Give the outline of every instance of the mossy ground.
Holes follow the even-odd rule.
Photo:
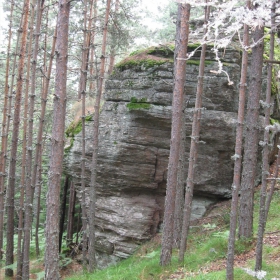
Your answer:
[[[115,65],[115,69],[122,71],[135,67],[142,67],[147,69],[167,63],[174,63],[174,51],[175,47],[174,42],[173,44],[169,44],[151,47],[146,49],[137,50],[133,52],[126,58],[117,64]],[[188,44],[188,53],[194,50],[200,46],[199,44]],[[195,65],[199,65],[200,62],[199,59],[195,60],[188,60],[186,64]],[[213,61],[207,60],[206,65],[213,63]]]

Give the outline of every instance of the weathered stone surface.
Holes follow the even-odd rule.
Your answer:
[[[100,266],[104,266],[108,262],[114,262],[121,258],[125,258],[134,252],[139,243],[149,239],[156,233],[163,217],[163,211],[170,140],[173,64],[167,63],[147,69],[138,66],[122,71],[116,69],[114,73],[107,82],[104,96],[105,100],[100,117],[100,126],[98,162],[97,196],[96,217],[97,221],[96,246]],[[240,55],[238,51],[229,50],[225,52],[224,59],[227,63],[225,67],[234,85],[229,86],[226,75],[212,73],[218,67],[210,51],[206,60],[212,60],[206,65],[204,85],[203,110],[201,125],[201,139],[195,181],[195,193],[193,209],[193,218],[201,216],[205,211],[208,205],[220,198],[230,198],[231,191],[233,163],[230,157],[234,154],[235,132],[238,104],[238,83],[240,72],[239,61]],[[188,103],[185,111],[186,117],[187,135],[191,135],[192,111],[194,106],[198,71],[198,65],[194,63],[187,66],[187,79],[185,87]],[[81,135],[78,134],[70,151],[65,158],[65,172],[72,177],[78,190],[80,182],[81,154]],[[92,123],[87,121],[86,162],[86,186],[90,183],[90,165],[92,149]],[[132,99],[140,104],[151,104],[148,108],[129,109],[127,106]],[[188,161],[188,153],[184,156]]]

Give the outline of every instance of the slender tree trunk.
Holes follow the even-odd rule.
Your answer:
[[[81,180],[82,200],[81,204],[82,210],[83,241],[82,245],[83,259],[83,266],[86,267],[87,263],[87,245],[88,241],[87,226],[86,200],[85,175],[85,163],[86,159],[85,144],[85,136],[86,138],[85,129],[85,120],[86,114],[85,109],[86,91],[87,69],[88,64],[89,44],[89,39],[87,27],[87,1],[85,0],[84,7],[84,39],[82,49],[82,58],[81,73],[79,87],[79,97],[82,103],[82,114],[81,118],[82,124],[82,147],[81,170]]]
[[[280,161],[280,150],[278,147],[278,151],[276,163],[274,171],[274,177],[271,183],[270,188],[269,194],[268,194],[265,207],[265,220],[267,221],[268,214],[272,197],[274,193],[275,187],[277,180],[279,171]]]
[[[59,272],[59,203],[60,183],[62,171],[62,166],[64,147],[65,116],[66,112],[66,93],[67,71],[67,61],[69,20],[70,8],[70,2],[66,0],[60,0],[58,6],[59,7],[58,16],[57,42],[56,49],[57,56],[56,71],[54,105],[53,119],[52,138],[49,175],[47,200],[46,235],[46,244],[48,244],[45,253],[45,280],[56,280],[60,279]]]
[[[64,186],[62,199],[61,203],[60,214],[60,224],[59,229],[60,227],[59,234],[59,252],[61,252],[62,243],[63,237],[64,223],[65,219],[66,207],[67,195],[69,183],[69,180],[68,175],[65,180],[65,182]]]
[[[181,13],[181,25],[179,31],[178,41],[176,41],[176,48],[178,48],[177,57],[175,57],[176,63],[173,95],[172,112],[172,119],[171,138],[169,162],[168,167],[168,172],[166,194],[164,214],[164,224],[162,238],[162,247],[160,259],[160,265],[164,266],[169,264],[171,261],[173,238],[174,215],[175,209],[176,186],[177,182],[177,170],[179,159],[180,143],[180,139],[182,124],[182,115],[184,95],[184,86],[186,78],[186,68],[187,50],[189,31],[190,4],[179,4],[178,9],[178,13]]]
[[[36,217],[35,234],[36,253],[37,259],[40,255],[39,238],[38,233],[39,235],[39,227],[40,217],[41,199],[42,180],[42,160],[40,160],[38,168],[38,172],[37,185],[38,195],[36,199],[37,199]],[[40,159],[41,157],[41,152],[40,154]]]
[[[10,165],[9,170],[9,177],[8,184],[6,205],[7,211],[7,236],[6,259],[6,266],[13,264],[14,259],[13,255],[14,245],[14,206],[15,184],[16,165],[17,157],[17,152],[18,140],[20,121],[20,114],[22,93],[23,81],[24,70],[24,66],[26,51],[27,38],[28,28],[29,6],[29,0],[26,0],[24,4],[23,11],[23,29],[21,44],[20,57],[18,66],[16,94],[15,99],[15,108],[13,122],[12,140],[11,153]],[[6,276],[13,276],[13,269],[7,268],[5,272]]]
[[[184,198],[184,192],[186,179],[186,159],[185,161],[186,155],[186,119],[185,110],[183,110],[183,114],[182,119],[183,117],[182,126],[180,140],[180,146],[179,159],[177,179],[176,193],[175,204],[174,223],[173,242],[173,247],[179,249],[180,247],[181,234],[183,221]],[[185,100],[184,103],[185,105]]]
[[[263,43],[264,27],[257,27],[253,33],[254,42],[260,42],[252,48],[252,58],[249,89],[246,120],[246,126],[245,127],[246,131],[244,149],[244,155],[241,185],[241,192],[239,214],[239,237],[251,238],[253,233],[253,202],[256,172],[258,148],[259,136],[259,130],[260,126],[259,121],[259,104],[261,91],[263,58],[263,49],[264,45]]]
[[[10,16],[9,24],[8,39],[7,54],[5,74],[5,89],[4,102],[3,113],[1,133],[1,141],[0,164],[0,259],[4,258],[2,252],[3,248],[3,244],[4,234],[3,235],[4,227],[4,199],[5,183],[4,185],[5,177],[5,166],[6,162],[7,142],[8,128],[7,124],[8,120],[7,116],[8,112],[9,87],[9,82],[10,54],[12,35],[12,25],[14,6],[15,6],[14,1],[11,1]]]
[[[33,169],[32,174],[32,185],[34,186],[36,183],[38,171],[41,169],[39,167],[42,163],[42,150],[43,132],[45,124],[45,118],[47,101],[47,97],[49,90],[49,85],[51,77],[52,66],[55,52],[55,48],[57,35],[57,28],[56,28],[54,33],[50,58],[48,67],[47,72],[44,76],[44,78],[43,89],[41,95],[41,107],[39,121],[39,128],[38,126],[36,145],[35,152]]]
[[[179,262],[183,262],[184,258],[184,254],[186,250],[186,245],[191,215],[192,203],[194,185],[195,167],[197,162],[200,131],[200,125],[202,105],[203,84],[205,65],[206,50],[207,46],[205,43],[202,46],[199,68],[199,72],[197,88],[196,100],[194,112],[193,116],[192,131],[190,152],[189,159],[188,176],[187,176],[185,197],[183,217],[183,221],[181,238],[179,254]],[[205,8],[205,16],[204,25],[207,26],[208,21],[210,12],[210,6],[206,5]],[[208,30],[205,26],[204,34],[206,35]]]
[[[102,47],[101,54],[101,60],[98,83],[98,89],[94,109],[94,117],[93,140],[93,148],[91,168],[91,174],[90,197],[90,206],[89,213],[90,211],[89,222],[89,271],[93,272],[96,266],[95,251],[95,215],[96,193],[96,185],[97,167],[98,145],[99,123],[99,113],[100,103],[102,92],[103,83],[105,71],[105,60],[106,52],[107,34],[109,15],[111,3],[111,0],[107,0],[105,18],[104,22],[103,35]]]
[[[67,244],[71,244],[73,241],[73,232],[75,209],[75,204],[76,196],[75,187],[72,181],[71,180],[70,189],[69,200],[68,215],[67,232]]]
[[[22,278],[22,273],[23,255],[22,248],[23,250],[22,243],[23,224],[24,214],[24,206],[25,184],[26,161],[27,141],[27,125],[28,103],[29,86],[30,80],[30,65],[32,49],[33,26],[34,22],[34,2],[31,6],[31,14],[30,18],[31,18],[29,25],[29,36],[28,53],[28,57],[26,65],[26,77],[25,90],[24,105],[23,124],[22,157],[21,173],[20,190],[20,206],[19,210],[18,233],[17,256],[17,274],[16,279],[21,280]]]
[[[27,156],[26,175],[25,202],[24,206],[25,210],[24,223],[24,240],[23,263],[23,267],[22,280],[29,280],[29,257],[30,245],[32,222],[32,213],[34,190],[35,185],[36,184],[32,185],[31,174],[32,169],[33,135],[33,121],[35,100],[36,90],[36,71],[37,59],[39,47],[39,39],[41,27],[41,22],[42,14],[43,10],[44,0],[37,0],[36,7],[36,25],[34,33],[34,45],[32,57],[31,72],[31,91],[29,97],[29,120],[28,131]],[[33,4],[35,5],[35,0]]]
[[[112,44],[111,47],[109,58],[108,74],[110,75],[112,73],[115,61],[116,52],[116,48],[114,44]],[[118,0],[116,0],[115,3],[114,20],[118,17],[117,16],[119,9],[120,5],[120,1]]]
[[[245,110],[246,94],[246,85],[248,65],[248,51],[246,48],[249,44],[249,26],[244,23],[243,45],[246,47],[243,49],[242,60],[242,65],[240,82],[239,95],[239,100],[238,117],[236,133],[235,153],[234,158],[234,173],[232,189],[232,195],[230,219],[230,230],[228,243],[227,266],[227,280],[233,280],[234,274],[233,270],[234,266],[234,254],[236,231],[237,226],[238,208],[238,199],[240,187],[240,183],[242,163],[242,151],[243,131]],[[251,2],[250,0],[246,2],[247,9],[250,9]]]
[[[269,62],[267,65],[267,84],[266,99],[264,108],[265,112],[265,123],[263,147],[262,162],[262,184],[260,194],[260,208],[259,212],[258,235],[256,249],[256,259],[255,270],[258,271],[262,269],[262,260],[263,242],[263,238],[265,229],[266,221],[266,205],[267,183],[267,179],[269,174],[269,145],[270,131],[269,127],[270,123],[271,103],[271,95],[272,73],[272,69],[273,65]],[[276,13],[276,1],[273,1],[271,12],[271,22],[270,45],[270,49],[269,60],[274,60],[275,33],[276,31],[275,19]]]
[[[183,108],[184,113],[182,115],[183,121],[182,119],[182,124],[180,144],[179,159],[177,179],[176,192],[175,205],[174,218],[173,241],[173,248],[179,248],[180,244],[181,233],[183,220],[184,195],[186,176],[185,168],[186,166],[185,162],[186,148],[186,125],[185,127],[186,118],[184,109]],[[178,9],[177,17],[176,32],[176,36],[175,41],[179,42],[180,38],[181,18],[181,9]],[[176,73],[176,59],[178,56],[178,46],[174,52],[174,68],[173,72]],[[186,98],[184,93],[184,99],[183,104],[185,104],[185,100]]]
[[[90,76],[89,91],[90,95],[93,95],[93,93],[95,89],[94,83],[93,81],[95,80],[93,76],[94,74],[94,68],[95,50],[94,44],[95,40],[95,34],[97,15],[97,1],[99,0],[93,0],[93,18],[89,19],[93,22],[90,25],[92,30],[90,38],[90,44],[89,63],[89,78]]]

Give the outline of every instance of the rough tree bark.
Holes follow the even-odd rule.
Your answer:
[[[173,238],[174,215],[175,209],[176,183],[177,183],[177,170],[179,159],[180,143],[180,139],[182,124],[182,114],[183,106],[184,86],[186,78],[186,65],[189,28],[190,6],[189,4],[179,4],[178,9],[178,13],[181,13],[181,25],[179,32],[178,41],[176,41],[176,46],[178,49],[176,60],[175,74],[173,95],[172,112],[172,117],[171,140],[168,170],[167,184],[165,204],[164,215],[164,224],[162,238],[162,247],[160,259],[160,265],[164,266],[168,265],[171,261]]]
[[[103,31],[102,49],[101,52],[101,61],[99,73],[97,93],[94,108],[94,117],[93,140],[93,148],[91,168],[90,198],[89,217],[89,248],[88,252],[89,258],[89,271],[93,272],[96,266],[95,251],[95,215],[96,193],[96,189],[95,191],[96,185],[97,167],[98,145],[99,123],[99,113],[100,103],[104,78],[105,70],[105,60],[106,52],[107,34],[108,24],[111,2],[111,0],[107,0]]]
[[[188,177],[187,175],[185,198],[183,214],[183,220],[181,238],[179,254],[179,262],[183,262],[186,248],[187,237],[188,233],[191,215],[192,203],[194,184],[195,167],[196,165],[198,154],[198,149],[200,130],[200,123],[202,107],[203,81],[204,77],[205,61],[207,44],[206,46],[205,42],[202,46],[201,54],[200,58],[199,71],[196,99],[193,117],[192,130],[190,151],[189,158]],[[204,23],[205,27],[204,31],[205,37],[208,31],[207,27],[210,11],[210,6],[206,4],[205,9],[205,16]]]
[[[6,199],[7,219],[7,226],[6,231],[7,235],[6,256],[6,266],[13,264],[14,258],[13,254],[14,246],[14,203],[16,172],[17,153],[18,143],[18,139],[20,122],[20,118],[21,104],[23,83],[24,69],[25,59],[26,53],[27,37],[28,29],[29,7],[29,0],[25,0],[23,8],[23,20],[22,31],[21,46],[19,62],[17,68],[17,77],[16,92],[14,110],[13,124],[12,137],[11,154],[9,170],[9,175],[7,193]],[[5,271],[5,276],[13,276],[13,269],[8,267]]]
[[[259,212],[258,235],[256,249],[256,259],[255,270],[259,272],[262,268],[262,260],[263,242],[263,238],[265,229],[266,221],[266,207],[267,185],[267,179],[269,174],[269,151],[270,131],[269,127],[270,123],[271,103],[272,74],[272,69],[273,65],[269,62],[267,65],[267,82],[266,99],[264,105],[265,116],[265,120],[264,127],[265,125],[264,134],[263,146],[262,157],[262,181],[260,195],[260,208]],[[271,9],[271,22],[270,43],[270,47],[269,60],[274,60],[275,34],[277,30],[275,21],[276,13],[276,1],[273,1]]]
[[[68,43],[69,18],[70,10],[70,2],[66,0],[60,0],[58,4],[59,9],[58,13],[57,36],[56,53],[57,57],[56,66],[56,75],[55,84],[54,103],[52,139],[49,174],[48,183],[48,192],[46,202],[47,207],[46,226],[46,244],[48,244],[45,253],[45,280],[56,280],[60,279],[59,272],[59,213],[59,203],[60,185],[64,147],[65,116],[66,114],[66,94]]]
[[[186,145],[186,127],[185,123],[186,119],[184,112],[182,115],[183,120],[182,121],[182,126],[180,138],[180,145],[178,169],[177,180],[176,190],[175,205],[174,215],[173,238],[173,248],[179,248],[180,244],[181,232],[182,228],[183,216],[184,198],[184,194],[186,175],[185,169],[186,163],[185,165]],[[177,17],[176,32],[176,36],[175,41],[179,41],[180,39],[181,17],[181,9],[178,9]],[[176,58],[178,55],[178,46],[174,52],[174,74],[176,71]],[[184,98],[183,104],[185,104],[185,93]],[[184,111],[185,107],[183,110]]]
[[[69,186],[69,180],[68,175],[65,179],[64,187],[63,189],[63,193],[61,201],[60,213],[60,217],[59,234],[59,252],[61,252],[62,243],[63,237],[64,224],[65,218],[66,208],[67,194]]]
[[[75,204],[76,196],[75,187],[72,181],[71,182],[70,187],[69,204],[68,210],[68,214],[67,232],[67,243],[68,245],[72,243],[73,241],[73,230],[74,222],[75,208]]]
[[[245,110],[246,94],[246,89],[247,85],[246,82],[247,78],[248,62],[248,51],[246,48],[249,44],[249,29],[248,25],[244,24],[243,44],[242,63],[239,93],[239,101],[238,114],[236,134],[235,153],[234,158],[234,173],[232,189],[232,195],[230,219],[230,230],[228,243],[227,264],[227,280],[233,280],[234,275],[233,271],[234,265],[234,253],[236,232],[238,212],[238,199],[240,187],[240,183],[242,163],[242,151],[243,131]],[[250,9],[251,1],[249,0],[246,4],[247,9]]]
[[[45,116],[47,101],[47,97],[49,89],[49,85],[51,76],[53,60],[54,59],[55,49],[57,34],[57,27],[56,27],[53,38],[52,46],[48,68],[45,77],[43,85],[43,89],[41,95],[41,108],[40,113],[39,124],[37,134],[36,146],[35,151],[34,162],[32,174],[32,185],[33,187],[36,183],[37,178],[41,178],[41,173],[40,175],[41,170],[42,160],[42,151],[43,131],[45,124]],[[40,196],[38,190],[38,197],[35,196],[35,201],[36,201],[35,205],[36,223],[36,232],[35,236],[36,244],[36,254],[39,255],[39,240],[38,233],[39,220],[40,208]],[[39,184],[40,189],[42,184]]]
[[[264,46],[263,42],[264,28],[259,26],[253,31],[253,38],[254,42],[258,42],[252,49],[252,53],[249,89],[248,94],[247,112],[245,124],[246,124],[245,129],[246,133],[245,135],[244,154],[242,174],[241,185],[241,192],[239,212],[239,231],[238,233],[239,237],[251,238],[253,233],[253,202],[256,172],[260,124],[259,123],[259,104],[261,91],[263,58],[263,50]]]
[[[3,112],[1,132],[1,141],[0,164],[0,259],[4,258],[3,257],[3,251],[4,227],[4,199],[5,183],[4,185],[5,177],[5,166],[6,162],[7,142],[7,137],[8,133],[7,124],[8,119],[7,117],[8,111],[9,87],[10,59],[10,55],[12,35],[12,28],[14,5],[15,7],[14,1],[11,1],[10,15],[9,20],[8,42],[7,49],[7,55],[5,73],[4,103]]]
[[[83,262],[83,266],[86,267],[87,263],[87,245],[88,241],[87,226],[86,198],[85,175],[85,169],[86,153],[85,149],[86,141],[85,120],[86,114],[86,94],[87,74],[89,51],[89,36],[87,26],[87,19],[88,15],[87,14],[88,10],[87,7],[88,5],[87,0],[85,0],[84,5],[84,21],[83,34],[84,38],[83,39],[82,54],[81,73],[80,77],[79,86],[78,98],[81,99],[82,105],[82,113],[81,117],[82,127],[82,147],[81,170],[81,180],[82,200],[81,204],[82,210],[82,219],[83,233],[82,238],[83,242],[82,244]]]
[[[28,58],[26,64],[26,72],[24,104],[23,122],[22,145],[22,161],[21,168],[20,191],[20,196],[18,220],[18,232],[17,255],[17,274],[16,279],[18,280],[22,279],[22,274],[23,254],[22,250],[24,249],[22,246],[23,229],[24,209],[25,184],[26,161],[27,141],[27,130],[28,124],[27,126],[28,110],[28,100],[30,77],[30,65],[32,50],[32,40],[34,28],[33,29],[34,21],[34,2],[31,6],[29,29],[28,55]]]

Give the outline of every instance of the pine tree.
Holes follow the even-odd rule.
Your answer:
[[[65,114],[66,112],[66,93],[67,71],[68,43],[69,18],[70,12],[70,2],[66,0],[60,0],[58,5],[59,9],[58,14],[57,37],[56,53],[57,57],[56,64],[56,74],[54,100],[53,124],[52,133],[52,140],[49,172],[47,201],[46,233],[46,245],[47,243],[45,254],[45,280],[56,280],[60,279],[59,272],[59,205],[60,185],[64,147]]]
[[[177,53],[176,61],[174,87],[173,93],[172,114],[171,141],[168,168],[168,172],[164,216],[164,224],[162,238],[162,247],[160,260],[160,264],[163,266],[168,265],[171,261],[173,238],[173,233],[175,205],[177,174],[177,170],[179,159],[180,143],[180,139],[182,124],[182,117],[184,94],[184,87],[186,76],[186,68],[187,48],[188,42],[189,28],[190,4],[179,4],[178,11],[181,15],[181,21],[179,31],[180,34],[179,39],[176,43]]]

